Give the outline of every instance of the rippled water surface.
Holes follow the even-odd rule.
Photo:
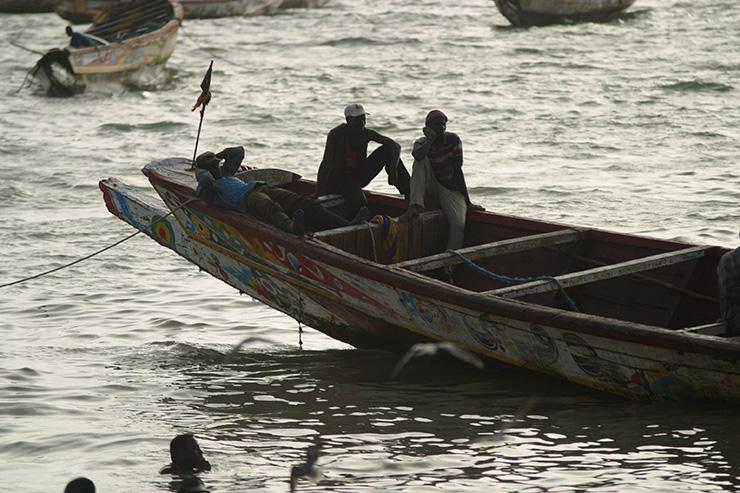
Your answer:
[[[0,285],[71,261],[128,235],[132,229],[107,213],[96,182],[111,175],[146,188],[140,169],[150,159],[191,155],[198,119],[190,110],[209,60],[214,59],[213,102],[206,112],[201,149],[244,144],[251,164],[287,167],[314,178],[327,130],[341,122],[345,103],[361,101],[370,113],[369,126],[397,138],[407,154],[429,108],[440,107],[450,116],[449,129],[462,135],[472,199],[498,212],[686,241],[735,246],[740,223],[738,161],[740,154],[740,8],[736,0],[638,0],[628,15],[611,23],[511,29],[490,0],[441,1],[335,0],[323,9],[285,11],[269,17],[187,21],[167,69],[144,74],[134,87],[109,87],[69,99],[49,99],[32,89],[17,90],[37,56],[10,43],[41,51],[64,42],[64,22],[53,15],[0,15],[2,35],[0,98],[0,207]],[[290,466],[302,461],[307,445],[321,442],[323,480],[300,484],[300,491],[733,491],[739,489],[740,439],[735,408],[628,402],[534,375],[500,370],[476,372],[447,361],[415,361],[397,380],[389,380],[397,355],[355,350],[307,328],[299,351],[297,322],[238,294],[147,238],[137,237],[111,251],[53,275],[2,290],[0,312],[0,478],[14,491],[62,491],[68,479],[85,474],[104,492],[170,491],[178,485],[156,472],[169,461],[167,443],[177,432],[194,431],[214,469],[201,477],[213,492],[286,491]],[[246,346],[235,356],[229,348],[249,334],[273,341]],[[371,188],[391,191],[381,178]]]

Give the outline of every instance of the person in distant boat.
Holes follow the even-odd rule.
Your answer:
[[[66,33],[70,38],[70,46],[73,48],[91,47],[99,44],[98,42],[82,33],[74,31],[71,26],[66,26]]]
[[[461,139],[454,133],[446,132],[447,116],[436,108],[427,114],[423,130],[424,136],[415,141],[412,152],[414,159],[410,188],[409,210],[398,219],[403,222],[413,218],[425,207],[441,207],[448,220],[449,230],[447,249],[460,249],[463,245],[465,224],[468,207],[471,205],[463,172],[463,152]]]
[[[96,489],[94,483],[89,479],[85,477],[80,477],[71,481],[67,484],[65,488],[64,493],[95,493]]]
[[[725,334],[732,336],[740,335],[740,246],[736,249],[726,253],[722,256],[718,264],[717,271],[719,283],[720,318],[725,322],[726,328]]]
[[[281,188],[268,186],[260,182],[245,182],[234,176],[239,169],[244,158],[245,152],[243,146],[226,148],[218,153],[206,152],[196,157],[196,178],[198,182],[197,195],[209,203],[223,208],[249,213],[284,231],[299,235],[305,234],[308,226],[313,231],[337,228],[367,220],[368,212],[367,208],[360,209],[352,223],[326,209],[311,199]]]
[[[348,214],[351,216],[368,203],[362,189],[366,186],[385,168],[388,176],[388,183],[395,186],[401,194],[407,195],[409,191],[409,174],[400,158],[401,146],[392,139],[366,127],[366,112],[361,104],[349,104],[344,108],[345,122],[334,128],[328,133],[323,156],[318,172],[315,196],[337,193],[343,196],[347,204]],[[381,145],[367,156],[368,145],[371,140]]]
[[[170,449],[171,463],[160,470],[160,474],[170,474],[174,475],[183,474],[192,474],[211,470],[211,465],[205,458],[194,435],[187,433],[178,435],[171,440],[169,448]]]

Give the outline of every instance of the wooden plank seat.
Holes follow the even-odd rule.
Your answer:
[[[355,232],[361,230],[367,230],[369,223],[373,230],[380,229],[381,225],[371,222],[365,222],[365,223],[326,230],[314,234],[314,237],[319,239],[329,237],[335,235],[339,235],[350,232]],[[436,211],[425,212],[420,214],[417,220],[432,220],[438,217],[442,217],[443,215],[441,211],[434,210]],[[340,195],[336,195],[341,200],[343,200]],[[332,197],[330,196],[323,196],[318,198],[320,199],[323,197]]]
[[[323,195],[316,198],[315,202],[321,205],[326,208],[330,208],[342,205],[345,203],[343,196],[339,194],[326,194],[328,195]]]
[[[698,246],[650,256],[619,263],[566,274],[555,277],[559,284],[550,280],[539,280],[483,292],[483,294],[512,298],[554,291],[561,287],[566,288],[590,283],[605,280],[672,265],[697,259],[703,257],[709,247]]]
[[[455,251],[472,261],[503,254],[512,253],[561,244],[576,242],[582,239],[586,230],[566,229],[564,230],[509,239],[463,248]],[[416,272],[421,272],[456,265],[466,261],[453,253],[445,252],[425,257],[413,259],[393,264],[396,266]]]
[[[342,227],[316,232],[313,237],[336,247],[364,258],[385,264],[393,263],[392,255],[383,248],[383,230],[380,224],[372,222],[366,222],[361,224]],[[419,239],[417,243],[421,244],[420,236],[431,227],[432,232],[440,226],[440,221],[444,221],[445,217],[441,210],[435,210],[420,214],[419,217],[407,223],[400,224],[398,246],[402,258],[407,255],[410,250],[410,237]]]
[[[724,334],[726,330],[726,326],[724,321],[720,321],[718,322],[702,325],[680,329],[680,332],[689,333],[695,333],[707,335],[720,335]]]
[[[349,233],[355,233],[359,231],[378,230],[382,227],[378,224],[373,222],[362,222],[364,223],[353,225],[345,226],[337,228],[320,231],[313,234],[313,238],[322,239],[337,236],[345,235]]]

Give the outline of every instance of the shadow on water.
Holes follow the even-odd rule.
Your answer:
[[[545,480],[564,487],[582,486],[585,480],[589,488],[640,486],[723,485],[730,489],[740,486],[736,466],[740,462],[739,433],[727,424],[735,420],[731,408],[683,405],[678,413],[673,403],[633,402],[527,372],[492,369],[478,371],[444,357],[414,360],[395,381],[389,377],[399,355],[365,350],[287,351],[263,352],[247,349],[235,355],[181,344],[159,346],[166,352],[155,371],[176,374],[166,406],[184,405],[183,414],[195,415],[214,447],[230,456],[247,449],[275,467],[299,461],[307,444],[322,443],[321,465],[327,470],[320,485],[328,491],[345,491],[348,485],[390,489],[447,482],[471,491],[480,486],[533,487]]]

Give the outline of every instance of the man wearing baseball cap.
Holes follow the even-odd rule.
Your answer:
[[[345,106],[344,113],[346,122],[332,129],[328,134],[323,157],[318,172],[315,196],[333,193],[342,194],[347,204],[349,217],[355,215],[360,208],[367,205],[367,200],[362,190],[384,167],[388,175],[388,183],[395,186],[401,194],[405,195],[409,193],[410,176],[400,158],[401,147],[396,141],[365,126],[367,113],[361,104],[353,103]],[[368,145],[371,140],[381,145],[367,156]]]
[[[398,219],[403,221],[413,218],[425,207],[440,207],[448,219],[449,229],[447,249],[460,249],[463,245],[467,210],[470,202],[464,176],[462,171],[463,159],[462,142],[458,135],[446,131],[447,116],[436,108],[427,114],[423,130],[424,136],[415,141],[412,153],[414,160],[412,172],[409,210]]]

